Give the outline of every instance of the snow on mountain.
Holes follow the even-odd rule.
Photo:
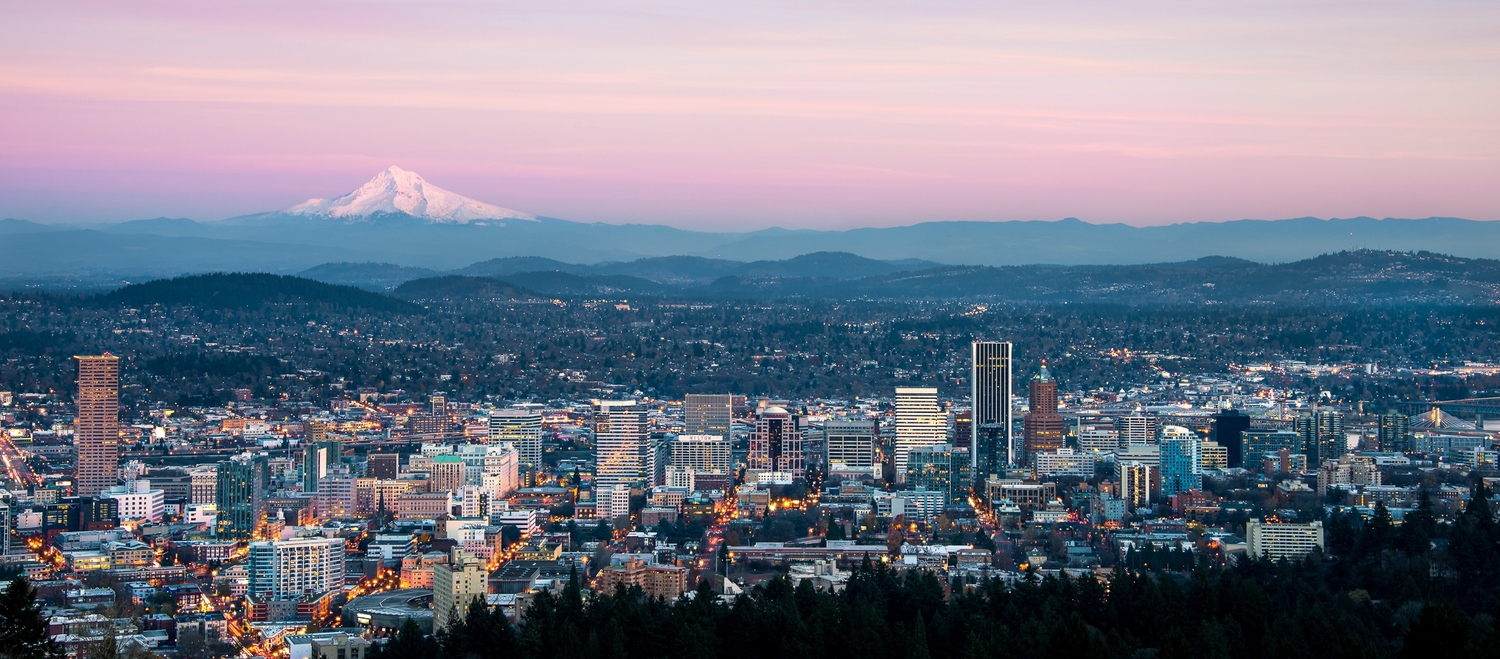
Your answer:
[[[350,222],[368,219],[376,214],[405,214],[434,223],[469,223],[477,221],[511,219],[534,221],[536,216],[480,202],[448,191],[426,182],[419,174],[391,166],[354,191],[332,199],[313,199],[284,210],[286,214],[342,219]]]

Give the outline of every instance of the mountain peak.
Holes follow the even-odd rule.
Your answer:
[[[484,203],[443,189],[429,183],[418,174],[392,165],[352,192],[332,199],[312,199],[282,211],[288,214],[340,219],[350,222],[366,220],[380,214],[403,214],[436,223],[469,223],[478,221],[510,219],[535,220],[533,215]]]

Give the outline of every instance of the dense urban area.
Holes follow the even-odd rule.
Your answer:
[[[601,296],[547,298],[493,283],[440,282],[404,297],[271,275],[214,275],[132,286],[92,297],[29,292],[0,296],[0,506],[1,653],[8,657],[280,657],[290,659],[428,659],[439,652],[467,657],[1320,657],[1491,657],[1500,645],[1500,536],[1492,491],[1500,481],[1500,312],[1491,305],[1106,304],[955,299],[745,300]]]

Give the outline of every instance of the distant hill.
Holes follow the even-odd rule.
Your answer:
[[[931,264],[990,266],[1029,265],[1124,265],[1190,261],[1214,255],[1281,264],[1347,250],[1425,251],[1469,258],[1500,258],[1500,222],[1439,218],[1413,219],[1295,219],[1189,223],[1143,227],[1120,224],[1092,224],[1073,219],[1054,221],[937,221],[904,226],[821,231],[772,228],[747,232],[706,232],[655,225],[614,225],[543,218],[455,222],[339,221],[273,213],[256,221],[208,222],[163,218],[89,227],[38,224],[21,220],[0,221],[0,278],[109,276],[132,278],[227,270],[295,273],[327,262],[377,262],[473,276],[505,277],[514,273],[556,270],[581,275],[624,275],[680,284],[690,279],[706,283],[720,277],[796,276],[846,278],[920,269]],[[825,268],[836,260],[805,257],[826,252],[844,253],[886,265],[847,261],[851,269]],[[758,262],[774,264],[765,272],[739,269]]]
[[[428,269],[402,266],[393,264],[368,262],[364,263],[327,263],[299,272],[298,276],[327,283],[345,285],[379,291],[389,291],[408,281],[435,276],[441,273]]]
[[[215,273],[180,277],[134,284],[91,298],[92,302],[104,306],[188,305],[206,308],[233,309],[248,309],[278,306],[326,307],[334,309],[373,312],[414,313],[422,310],[418,306],[400,299],[347,286],[333,285],[304,278],[260,273]]]
[[[458,275],[447,275],[436,277],[418,279],[406,282],[395,288],[393,294],[400,298],[410,300],[471,300],[494,299],[519,300],[536,299],[535,295],[506,282],[490,278]]]

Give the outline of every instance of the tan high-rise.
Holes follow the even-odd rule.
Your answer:
[[[116,484],[118,476],[120,426],[119,421],[119,358],[109,353],[97,356],[75,356],[79,364],[78,372],[74,442],[77,454],[75,478],[75,492],[81,496],[94,496]]]

